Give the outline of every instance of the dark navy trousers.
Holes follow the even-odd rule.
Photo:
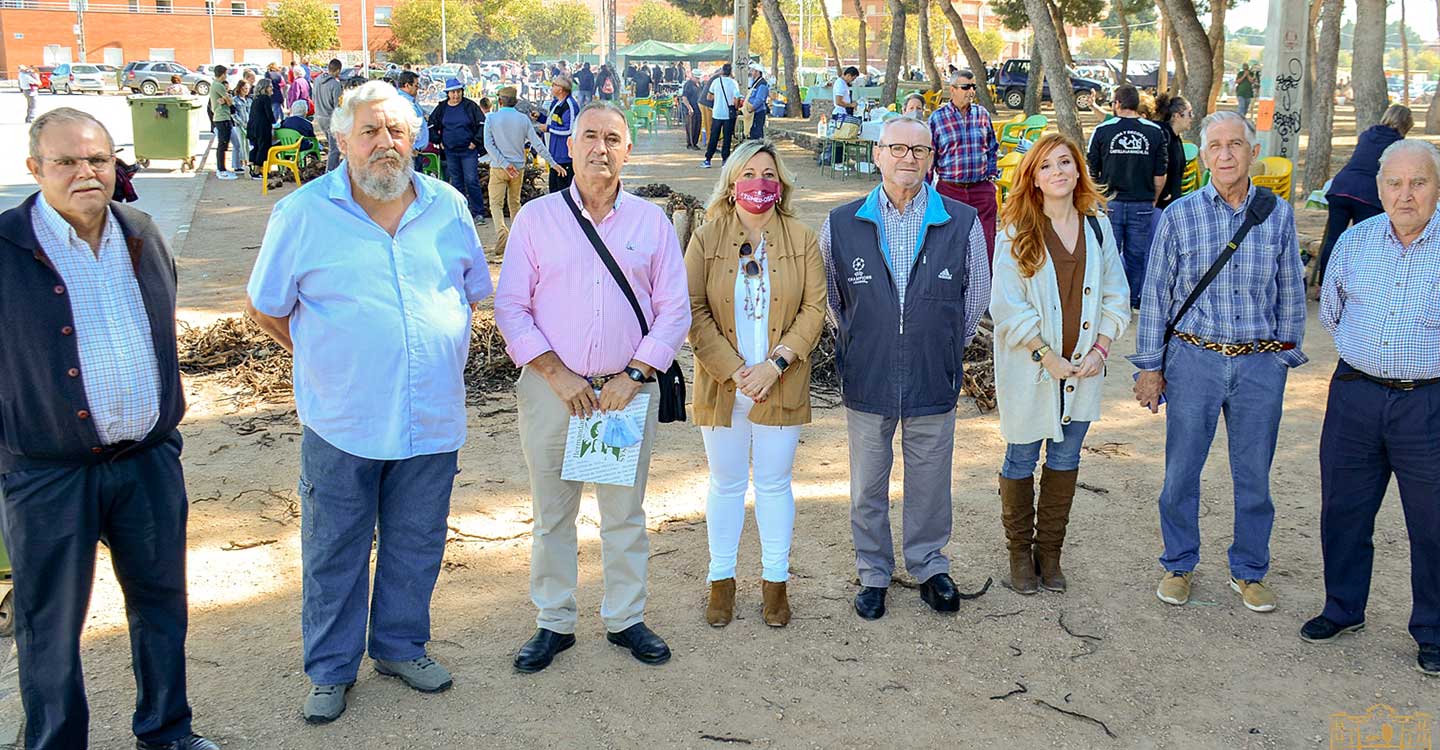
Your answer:
[[[140,740],[164,744],[191,733],[191,711],[186,698],[184,643],[187,629],[186,566],[186,527],[188,508],[180,459],[182,440],[177,431],[167,441],[111,463],[13,471],[0,476],[0,528],[13,565],[15,617],[21,695],[26,715],[25,742],[29,750],[74,750],[87,747],[88,714],[79,649],[92,589],[98,541],[107,545],[125,599],[137,695],[132,731]]]
[[[1440,390],[1440,383],[1405,392],[1365,380],[1341,380],[1341,376],[1355,371],[1342,359],[1331,382],[1320,447],[1322,499],[1321,534],[1326,601],[1322,615],[1343,626],[1363,622],[1372,576],[1374,521],[1393,473],[1397,481],[1410,542],[1413,607],[1408,631],[1421,644],[1440,644]]]

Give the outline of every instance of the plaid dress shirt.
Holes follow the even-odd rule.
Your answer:
[[[1341,235],[1334,248],[1322,288],[1320,321],[1334,338],[1340,357],[1355,368],[1376,377],[1400,380],[1440,378],[1440,213],[1436,214],[1408,248],[1401,245],[1387,216],[1383,214],[1357,224]]]
[[[958,110],[953,103],[946,103],[935,111],[929,119],[936,159],[934,171],[943,182],[972,183],[995,179],[999,176],[998,161],[999,145],[988,111],[973,102],[965,113]]]
[[[42,194],[35,202],[30,216],[39,244],[63,281],[70,300],[84,386],[91,419],[103,444],[144,439],[159,419],[161,391],[159,368],[148,317],[125,239],[116,218],[108,210],[98,255],[46,201]]]
[[[1278,353],[1284,363],[1293,368],[1309,361],[1301,351],[1306,313],[1303,273],[1296,236],[1293,210],[1288,202],[1279,199],[1267,220],[1253,228],[1228,262],[1175,329],[1218,344],[1273,340],[1294,343],[1296,348]],[[1257,189],[1251,184],[1244,204],[1237,210],[1224,201],[1212,183],[1170,205],[1163,213],[1149,254],[1143,290],[1136,353],[1127,358],[1141,370],[1159,370],[1163,363],[1165,327],[1241,225]]]

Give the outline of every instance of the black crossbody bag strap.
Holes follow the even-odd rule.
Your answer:
[[[1184,302],[1176,316],[1167,323],[1162,344],[1162,351],[1168,350],[1168,343],[1175,333],[1176,327],[1233,256],[1250,231],[1256,226],[1266,220],[1274,209],[1277,201],[1275,194],[1265,188],[1257,188],[1256,195],[1247,211],[1244,220],[1225,248],[1203,275]]]

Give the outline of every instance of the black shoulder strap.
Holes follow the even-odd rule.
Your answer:
[[[1251,202],[1244,220],[1224,250],[1217,258],[1198,282],[1184,302],[1174,319],[1167,324],[1164,341],[1168,343],[1179,323],[1232,257],[1253,227],[1264,222],[1275,208],[1277,199],[1273,192],[1265,188],[1257,187],[1255,197]]]
[[[1092,214],[1086,216],[1087,221],[1096,237],[1103,246],[1104,237],[1101,226],[1097,216]]]
[[[573,200],[568,189],[561,191],[564,200],[595,250],[629,302],[638,321],[643,337],[649,334],[649,328],[647,322],[631,286],[612,255],[596,231],[593,223],[585,218]]]

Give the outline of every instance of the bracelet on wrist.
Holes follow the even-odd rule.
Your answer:
[[[1098,343],[1093,345],[1093,348],[1097,350],[1101,353],[1102,357],[1102,361],[1108,361],[1109,353],[1107,349]]]

